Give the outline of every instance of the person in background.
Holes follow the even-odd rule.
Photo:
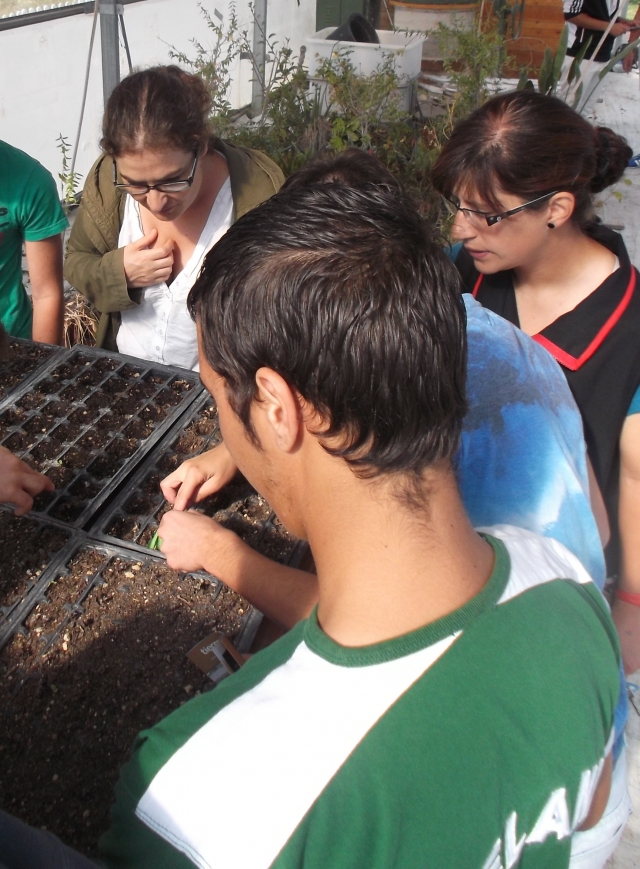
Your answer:
[[[237,218],[273,194],[284,180],[280,169],[261,152],[238,147],[212,136],[207,124],[212,100],[201,78],[170,65],[136,72],[124,79],[110,95],[103,121],[102,155],[91,169],[68,244],[65,262],[65,277],[101,313],[97,333],[98,346],[161,363],[197,370],[197,346],[195,328],[186,311],[186,298],[207,252]]]
[[[591,194],[602,191],[621,177],[632,152],[625,140],[607,128],[594,128],[561,100],[526,90],[496,96],[458,125],[434,166],[433,181],[454,217],[452,236],[464,244],[456,262],[466,288],[480,303],[528,333],[560,363],[582,416],[588,452],[606,507],[612,537],[606,549],[608,575],[618,577],[612,612],[620,634],[626,671],[630,674],[640,667],[640,387],[640,291],[637,271],[631,264],[621,236],[595,221]]]
[[[0,320],[9,335],[55,345],[63,344],[63,327],[64,305],[62,270],[62,234],[68,225],[52,176],[41,164],[27,154],[0,140]],[[31,294],[30,301],[22,281],[22,249],[24,243]]]
[[[628,34],[633,40],[637,34],[633,28],[634,22],[618,16],[621,0],[563,0],[564,17],[569,26],[569,37],[567,53],[562,65],[559,81],[558,95],[571,105],[577,97],[577,91],[582,77],[582,89],[576,108],[583,112],[592,109],[601,81],[598,76],[611,58],[616,37]],[[590,43],[581,63],[580,75],[569,84],[568,75],[575,58],[586,42]],[[600,49],[596,52],[601,39],[613,18],[614,22]]]
[[[638,58],[638,46],[624,57],[622,62],[624,72],[629,74],[635,65],[637,69]],[[638,38],[640,34],[640,6],[636,9],[632,23],[632,27],[629,32],[628,41],[631,42]]]

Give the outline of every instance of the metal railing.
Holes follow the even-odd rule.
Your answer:
[[[66,0],[62,2],[35,6],[27,5],[13,12],[0,16],[0,31],[37,24],[44,22],[81,14],[93,14],[95,6],[93,0]],[[131,3],[144,2],[144,0],[118,0],[118,5],[127,5]]]

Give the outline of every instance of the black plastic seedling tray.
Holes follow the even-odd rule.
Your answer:
[[[38,654],[44,655],[62,640],[68,626],[85,612],[88,606],[113,608],[113,629],[126,627],[125,619],[119,618],[119,609],[131,609],[123,597],[137,595],[141,612],[158,608],[189,607],[194,614],[196,605],[203,624],[207,621],[207,631],[215,630],[234,638],[234,643],[240,651],[248,651],[262,615],[217,579],[203,572],[179,573],[170,569],[162,557],[151,551],[135,552],[127,548],[93,540],[83,532],[75,532],[33,584],[28,593],[12,610],[0,627],[0,650],[20,633],[20,643],[36,644]],[[199,601],[185,600],[185,594],[193,594],[194,589],[198,590]],[[194,635],[189,641],[196,642],[203,637]]]
[[[55,493],[42,493],[36,500],[33,512],[82,529],[124,479],[202,392],[197,374],[180,368],[158,365],[92,348],[77,347],[56,355],[41,369],[8,396],[0,410],[0,444],[51,478],[56,486]]]
[[[216,409],[208,396],[202,396],[139,467],[127,482],[126,488],[117,494],[106,509],[91,526],[91,533],[110,542],[123,543],[143,552],[153,538],[163,514],[171,508],[160,491],[160,481],[187,459],[193,457],[221,442]],[[239,535],[246,543],[270,558],[293,567],[299,566],[307,550],[307,544],[296,539],[286,531],[268,504],[240,475],[217,494],[196,505],[197,510],[213,518]]]
[[[231,636],[236,647],[247,650],[260,617],[246,602],[209,575],[177,574],[156,556],[89,542],[83,532],[75,532],[72,546],[59,555],[38,582],[37,594],[0,651],[0,786],[3,808],[35,826],[45,826],[74,846],[93,854],[98,838],[108,828],[111,798],[122,764],[126,762],[137,735],[163,719],[190,698],[215,687],[214,682],[187,657],[190,650],[217,631]],[[219,745],[221,751],[231,750],[229,745]]]
[[[48,367],[51,362],[66,352],[63,348],[10,337],[8,344],[7,359],[0,361],[0,408],[11,400],[11,393],[19,388],[25,388],[38,375],[40,368]]]
[[[69,543],[72,537],[72,531],[52,524],[33,516],[15,517],[12,512],[0,511],[0,546],[2,553],[0,561],[0,636],[10,631],[10,626],[18,622],[26,601],[34,596],[42,576],[46,573],[51,562]]]

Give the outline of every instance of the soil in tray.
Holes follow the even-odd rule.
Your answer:
[[[0,559],[0,607],[7,607],[19,601],[36,581],[55,553],[59,551],[70,536],[64,530],[45,526],[27,517],[15,517],[11,513],[0,511],[0,551],[3,555]]]
[[[60,491],[82,473],[88,478],[84,485],[73,489],[60,498],[60,493],[43,493],[36,499],[35,510],[66,522],[75,522],[99,492],[102,482],[111,479],[153,433],[157,423],[181,400],[181,394],[194,384],[176,377],[164,392],[170,399],[165,406],[161,402],[140,408],[140,401],[125,393],[113,404],[113,396],[103,393],[101,385],[76,407],[58,399],[51,400],[48,392],[64,384],[61,396],[66,395],[68,400],[82,400],[94,386],[80,384],[80,376],[70,383],[65,379],[74,374],[74,366],[70,363],[56,367],[44,388],[28,393],[14,406],[0,414],[0,440],[32,467],[47,474]],[[116,393],[132,385],[153,393],[167,380],[167,375],[150,375],[143,381],[131,366],[124,365],[105,382],[112,382]],[[84,363],[74,365],[81,374],[98,374],[100,379],[109,375],[109,367],[102,372]]]
[[[10,340],[7,360],[0,363],[0,397],[4,396],[17,386],[41,364],[49,357],[54,350],[46,346],[35,344],[20,344],[19,342]]]
[[[227,589],[216,595],[216,586],[207,580],[178,574],[157,561],[150,565],[117,557],[101,571],[105,584],[91,588],[88,583],[107,558],[90,549],[78,554],[68,573],[48,588],[47,599],[33,611],[26,623],[27,635],[16,635],[0,654],[0,802],[4,809],[38,827],[45,826],[71,845],[90,855],[94,853],[97,840],[108,825],[108,813],[119,769],[129,756],[136,735],[212,683],[184,657],[193,645],[217,629],[233,636],[247,610],[246,602]],[[90,587],[81,609],[72,605]]]

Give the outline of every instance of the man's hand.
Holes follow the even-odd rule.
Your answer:
[[[164,514],[158,529],[158,535],[161,541],[160,551],[166,556],[168,565],[173,569],[187,572],[205,570],[233,586],[231,575],[236,564],[239,549],[245,546],[237,535],[221,526],[212,519],[199,513],[173,510]]]
[[[153,228],[148,234],[124,247],[124,269],[128,287],[145,287],[157,284],[170,279],[173,267],[173,249],[170,244],[157,247],[152,247],[158,236],[157,229]]]
[[[160,485],[163,494],[167,501],[173,505],[174,510],[184,511],[194,504],[215,493],[231,481],[237,472],[237,468],[224,443],[214,448],[182,463],[178,469],[163,479]]]
[[[610,31],[610,35],[616,37],[620,36],[624,34],[628,33],[632,26],[631,23],[623,19],[619,19],[612,27]]]
[[[14,512],[16,516],[21,516],[27,513],[33,506],[33,498],[43,491],[54,491],[54,484],[48,477],[35,471],[5,448],[0,446],[0,502],[16,505]]]
[[[184,512],[173,510],[165,513],[157,530],[161,541],[160,548],[171,568],[183,571],[204,570],[217,577],[242,596],[269,618],[289,629],[300,620],[308,616],[318,598],[318,584],[316,575],[277,563],[252,549],[234,533],[222,527],[212,519],[195,512]]]

